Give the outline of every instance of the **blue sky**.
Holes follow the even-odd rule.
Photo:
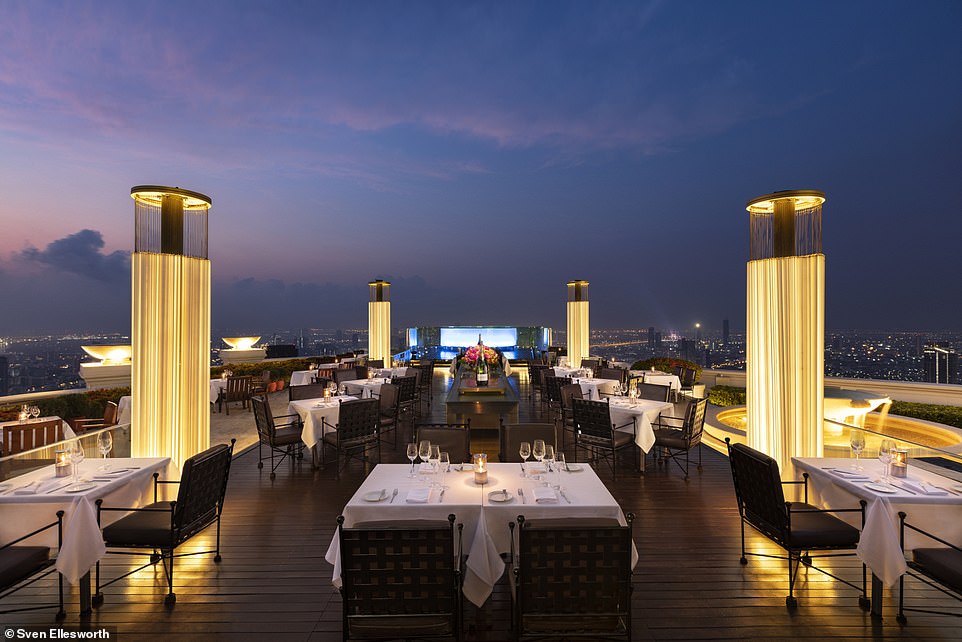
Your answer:
[[[211,195],[210,227],[214,326],[227,330],[365,325],[367,280],[392,279],[396,326],[477,323],[564,326],[564,283],[573,277],[590,279],[594,327],[718,328],[727,316],[736,330],[744,327],[748,223],[743,204],[754,196],[780,189],[822,189],[829,197],[824,210],[828,328],[962,329],[959,246],[962,218],[956,192],[962,172],[962,2],[934,2],[352,2],[5,2],[0,15],[0,299],[20,304],[0,318],[0,334],[129,329],[129,255],[133,238],[133,184],[174,184]]]

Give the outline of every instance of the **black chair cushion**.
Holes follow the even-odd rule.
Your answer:
[[[620,448],[627,445],[634,443],[634,435],[631,433],[619,431],[614,431],[614,442],[615,448]]]
[[[815,506],[798,502],[791,504],[791,530],[787,543],[790,548],[805,550],[810,549],[854,547],[858,543],[860,534],[859,530],[831,514],[824,512],[804,512],[818,510]]]
[[[135,511],[110,525],[103,528],[103,536],[107,546],[153,547],[160,548],[172,546],[171,521],[170,502],[156,502],[143,507],[153,509],[164,509],[155,511]]]
[[[669,429],[654,429],[655,440],[655,445],[660,446],[678,449],[687,449],[688,445],[682,431]]]
[[[336,431],[332,431],[323,435],[323,442],[337,447],[338,440]]]
[[[916,566],[923,572],[946,586],[962,593],[962,552],[949,548],[921,548],[913,550],[913,559]]]
[[[0,587],[5,588],[11,586],[28,577],[46,565],[49,560],[50,548],[41,546],[12,546],[0,551]]]
[[[301,440],[302,432],[299,427],[288,427],[275,430],[274,445],[281,446],[299,443]]]
[[[422,615],[370,616],[366,615],[348,616],[348,625],[350,633],[350,639],[401,639],[453,635],[452,617],[445,615],[429,615]]]

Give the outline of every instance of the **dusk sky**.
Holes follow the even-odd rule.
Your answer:
[[[0,1],[0,335],[129,330],[134,184],[176,185],[212,196],[209,233],[215,331],[366,326],[367,280],[393,281],[393,325],[513,324],[564,327],[567,279],[590,280],[592,327],[719,328],[724,317],[739,331],[745,328],[745,265],[748,258],[748,199],[780,189],[823,189],[827,284],[826,327],[830,329],[962,330],[962,1],[677,2],[64,2]]]

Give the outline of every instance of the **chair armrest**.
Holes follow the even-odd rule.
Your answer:
[[[959,552],[962,552],[962,549],[959,545],[953,544],[931,533],[913,525],[905,521],[907,516],[905,512],[900,511],[898,514],[900,522],[900,541],[904,550],[904,533],[905,529],[909,529]]]
[[[683,417],[678,417],[667,415],[659,415],[657,422],[652,422],[653,425],[670,428],[680,429],[684,426],[676,426],[669,424],[663,422],[667,421],[675,421],[680,422],[683,424],[685,420]]]
[[[64,513],[63,509],[56,512],[57,520],[41,527],[31,532],[0,546],[0,550],[4,550],[38,534],[55,527],[58,527],[61,531],[60,538],[62,541],[62,526]]]
[[[612,424],[612,428],[614,432],[622,428],[624,428],[630,426],[636,429],[637,425],[634,421],[632,421],[623,424],[619,426]]]

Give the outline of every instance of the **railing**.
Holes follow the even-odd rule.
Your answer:
[[[69,449],[73,442],[80,442],[84,448],[85,458],[97,458],[101,457],[98,447],[98,436],[103,432],[111,432],[113,440],[111,457],[131,457],[130,424],[120,424],[102,429],[89,431],[78,436],[0,458],[0,481],[6,481],[40,468],[53,464],[56,460],[56,451]]]

